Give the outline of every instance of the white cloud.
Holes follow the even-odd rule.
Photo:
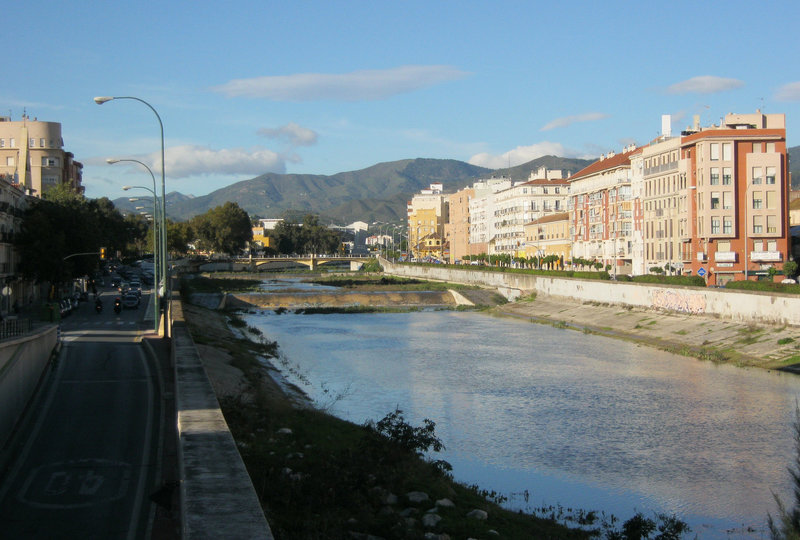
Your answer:
[[[566,127],[574,123],[595,121],[607,118],[611,115],[603,113],[596,112],[592,113],[588,113],[558,118],[550,122],[541,128],[540,131],[548,131],[557,128]]]
[[[775,99],[779,101],[800,101],[800,81],[786,84],[782,86],[776,91],[775,95]]]
[[[670,94],[685,94],[690,93],[709,94],[721,92],[738,88],[744,86],[744,82],[737,79],[717,77],[715,76],[699,76],[670,85],[665,91]]]
[[[498,169],[516,166],[546,155],[553,155],[561,157],[577,157],[577,152],[569,150],[559,143],[545,141],[540,143],[528,146],[521,146],[499,155],[494,155],[487,153],[480,153],[472,156],[468,161],[471,164],[492,169]]]
[[[275,139],[284,140],[292,146],[310,146],[316,144],[318,138],[318,134],[312,130],[301,126],[291,121],[290,123],[278,128],[263,128],[258,130],[258,134],[268,138]]]
[[[383,99],[394,95],[413,91],[449,81],[463,78],[469,74],[451,66],[435,65],[428,66],[413,65],[381,70],[364,70],[343,74],[327,74],[311,73],[280,76],[268,76],[246,79],[236,79],[211,89],[231,97],[242,97],[262,98],[280,101],[301,101],[324,100],[355,101]]]
[[[196,176],[217,175],[259,175],[268,172],[284,173],[286,160],[294,161],[294,159],[264,148],[244,149],[239,148],[215,150],[210,148],[193,145],[183,145],[166,148],[166,177],[174,179]],[[135,158],[147,164],[158,177],[160,173],[160,152],[143,156],[139,156]],[[90,165],[95,162],[100,160],[89,160]],[[124,166],[122,162],[118,167]]]

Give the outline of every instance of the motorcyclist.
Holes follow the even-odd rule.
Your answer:
[[[98,313],[102,312],[103,306],[101,299],[98,297],[95,301],[95,308],[97,312]]]
[[[122,308],[122,304],[121,300],[118,296],[114,301],[114,309],[115,313],[120,313],[120,312]]]

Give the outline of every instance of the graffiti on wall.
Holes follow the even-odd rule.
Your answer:
[[[705,312],[706,308],[706,300],[705,295],[696,293],[686,293],[679,291],[657,289],[652,291],[652,306],[656,308],[694,314],[700,314]]]

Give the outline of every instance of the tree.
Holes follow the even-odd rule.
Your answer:
[[[229,254],[236,254],[243,249],[252,238],[252,230],[248,214],[236,203],[230,201],[192,219],[190,224],[196,236],[200,248],[210,251]]]
[[[787,278],[791,277],[796,275],[798,270],[798,263],[793,260],[789,260],[784,263],[783,268],[784,273]]]

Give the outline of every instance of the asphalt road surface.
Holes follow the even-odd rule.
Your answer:
[[[162,384],[157,363],[141,343],[142,334],[153,330],[152,318],[144,320],[151,295],[143,295],[139,309],[127,309],[118,314],[113,311],[113,294],[107,290],[101,297],[105,303],[103,313],[96,314],[92,302],[82,303],[77,311],[62,321],[61,333],[62,347],[60,354],[23,428],[15,439],[14,461],[8,468],[0,486],[0,538],[27,539],[84,538],[149,538],[155,509],[148,496],[156,489],[160,472],[160,449],[162,442]]]

